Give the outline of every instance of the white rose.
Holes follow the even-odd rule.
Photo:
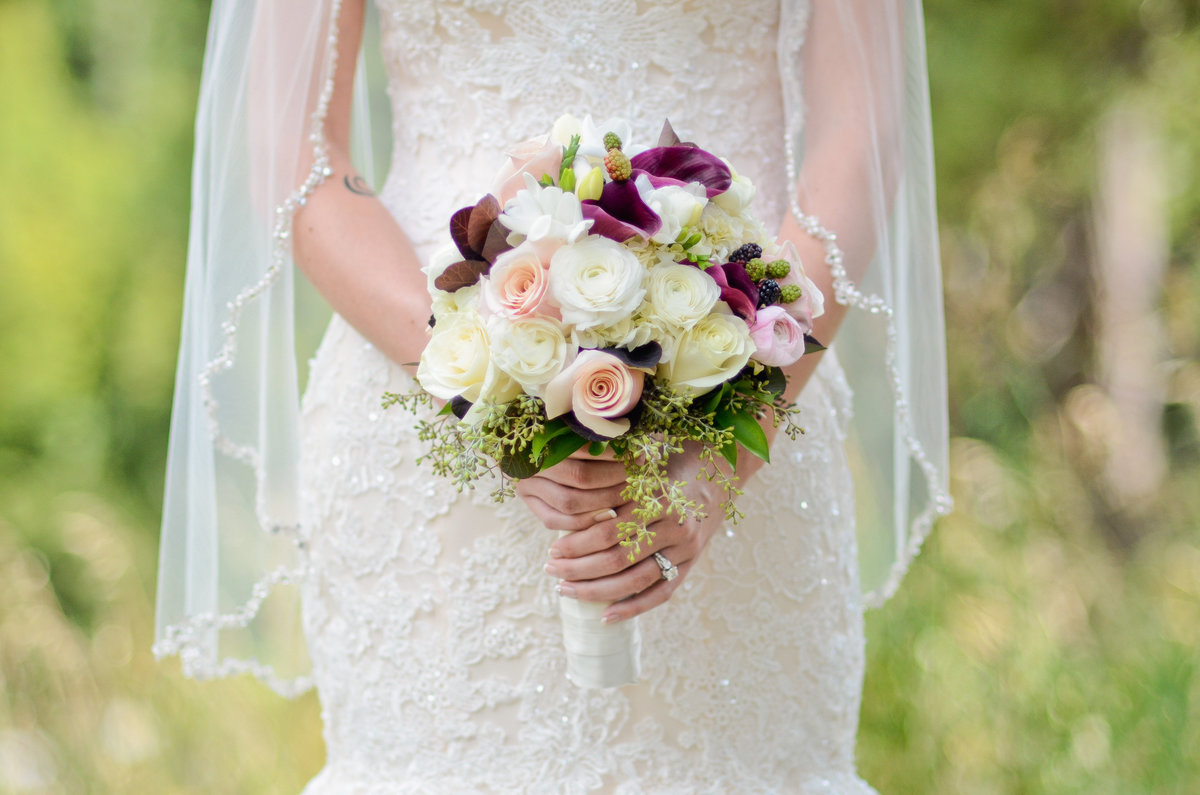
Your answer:
[[[714,279],[695,266],[673,263],[654,267],[649,271],[646,285],[648,306],[646,312],[650,317],[683,330],[689,329],[710,313],[720,297],[720,288]]]
[[[734,315],[721,303],[716,313],[708,315],[680,337],[674,356],[670,362],[659,369],[667,382],[677,387],[691,388],[697,391],[705,391],[735,376],[746,364],[756,349],[745,321]]]
[[[641,304],[645,291],[643,284],[646,270],[637,257],[620,244],[602,236],[588,236],[572,245],[564,246],[554,253],[550,263],[551,295],[561,311],[563,322],[583,329],[616,323],[631,314]]]
[[[434,328],[431,339],[422,353],[417,373],[417,380],[424,389],[440,399],[447,400],[459,396],[473,403],[480,399],[490,368],[490,342],[488,334],[477,313],[463,312],[441,319]]]
[[[724,192],[713,197],[712,201],[732,215],[739,215],[749,207],[756,193],[756,188],[750,180],[736,172],[730,167],[732,178],[731,186]],[[728,161],[724,161],[728,167]]]
[[[639,174],[635,182],[640,197],[662,221],[662,225],[657,233],[650,240],[667,246],[675,242],[684,227],[693,226],[700,220],[701,214],[708,201],[704,187],[696,183],[680,186],[671,185],[655,189],[646,174]]]
[[[546,384],[561,372],[565,364],[575,357],[576,348],[567,341],[558,323],[550,318],[531,316],[509,321],[497,318],[489,325],[492,335],[491,353],[494,364],[513,378],[528,394],[541,396]]]
[[[571,243],[584,236],[593,223],[591,219],[583,219],[580,202],[574,193],[566,192],[555,186],[541,186],[529,173],[523,173],[525,189],[520,190],[505,206],[498,220],[507,228],[530,241],[535,242],[545,239],[555,239]]]

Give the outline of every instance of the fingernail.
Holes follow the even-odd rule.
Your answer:
[[[606,625],[609,624],[614,623],[620,620],[619,615],[613,614],[604,614],[601,618],[601,622]]]
[[[545,573],[550,576],[555,577],[560,576],[556,567],[551,563],[547,563],[544,568]]]
[[[616,511],[612,509],[608,509],[604,511],[596,513],[593,517],[593,521],[598,523],[610,519],[615,519],[617,515]]]
[[[575,588],[571,585],[567,583],[559,583],[556,587],[556,591],[560,596],[575,599],[577,598],[577,593]]]
[[[549,548],[549,554],[551,558],[560,558],[564,557],[564,556],[561,550],[553,546]]]

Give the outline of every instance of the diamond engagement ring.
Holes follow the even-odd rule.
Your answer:
[[[667,581],[671,581],[677,577],[679,573],[678,568],[673,564],[661,553],[657,552],[652,554],[661,570],[662,578]]]

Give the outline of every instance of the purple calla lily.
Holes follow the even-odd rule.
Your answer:
[[[662,226],[661,218],[642,200],[632,178],[621,182],[610,182],[605,185],[598,200],[584,200],[581,204],[583,218],[594,220],[589,233],[607,237],[620,243],[635,237],[651,238]]]
[[[671,185],[682,185],[694,182],[704,185],[709,199],[728,190],[732,183],[732,173],[722,160],[696,146],[674,145],[657,147],[646,150],[631,158],[630,163],[634,170],[633,179],[640,170],[646,172],[655,188]]]
[[[739,263],[726,263],[728,264],[711,266],[705,272],[711,276],[721,289],[721,300],[725,301],[733,312],[740,316],[750,324],[754,323],[759,295],[758,288],[746,273],[744,266]]]

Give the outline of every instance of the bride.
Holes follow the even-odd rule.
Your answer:
[[[305,793],[624,792],[870,792],[853,763],[863,669],[863,609],[890,596],[936,515],[950,509],[946,487],[945,364],[920,0],[328,0],[216,1],[213,7],[198,116],[188,277],[164,510],[155,653],[181,656],[186,673],[203,678],[249,671],[286,696],[318,688],[328,763]],[[615,542],[615,523],[628,514],[620,466],[583,455],[520,483],[519,499],[493,505],[484,489],[460,495],[422,466],[414,416],[379,407],[382,392],[410,390],[430,311],[422,266],[446,238],[446,218],[487,190],[511,143],[545,132],[562,113],[626,118],[647,144],[667,117],[681,135],[726,156],[757,186],[756,213],[797,249],[827,298],[814,335],[835,347],[790,370],[789,396],[803,409],[804,437],[774,439],[770,465],[742,457],[743,522],[662,520],[653,549],[631,564]],[[605,620],[640,624],[643,675],[633,686],[586,691],[567,681],[558,600],[611,602]],[[302,402],[296,352],[318,313],[305,298],[293,262],[335,311],[311,363]],[[670,464],[699,502],[715,504],[687,453]]]

